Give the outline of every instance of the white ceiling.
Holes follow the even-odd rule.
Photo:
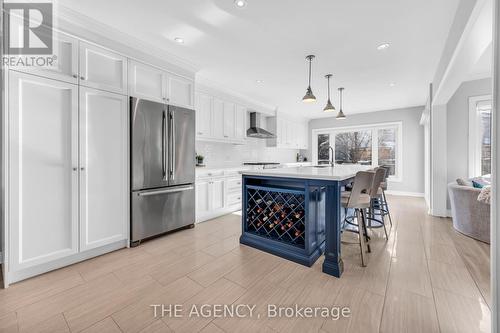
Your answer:
[[[422,105],[426,102],[428,88],[437,67],[456,9],[458,0],[355,0],[348,1],[330,0],[249,0],[245,9],[236,8],[231,0],[105,0],[58,0],[65,6],[144,41],[166,50],[196,65],[200,70],[197,75],[264,103],[277,106],[280,111],[304,117],[313,118],[332,115],[322,113],[327,94],[324,74],[333,73],[333,88],[345,87],[344,110],[347,114]],[[307,65],[305,59],[306,54],[314,54],[312,89],[318,101],[310,106],[301,102],[307,86]],[[387,50],[378,51],[376,46],[385,42],[392,44]],[[172,40],[181,36],[186,42],[181,46]],[[332,102],[338,107],[337,93],[335,89]]]

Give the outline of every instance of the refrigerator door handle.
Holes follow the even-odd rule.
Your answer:
[[[176,128],[175,123],[174,112],[170,110],[170,129],[171,141],[170,160],[171,165],[170,170],[170,179],[173,180],[175,179],[175,175],[176,169],[175,171],[176,157]]]
[[[189,185],[191,186],[186,186],[174,188],[160,190],[143,192],[138,192],[137,195],[140,196],[148,196],[164,194],[180,192],[191,190],[195,189],[194,188],[194,186],[193,186]]]
[[[166,110],[163,110],[162,119],[162,164],[163,180],[167,180],[167,159],[169,147],[167,145],[167,139],[166,135],[167,129],[167,119]]]

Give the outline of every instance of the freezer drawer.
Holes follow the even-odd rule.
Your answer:
[[[132,200],[131,241],[134,242],[195,223],[195,194],[194,185],[189,185],[185,186],[169,187],[158,189],[132,192]]]

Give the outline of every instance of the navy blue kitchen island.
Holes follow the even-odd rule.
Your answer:
[[[341,165],[333,167],[306,167],[243,171],[243,195],[242,234],[240,238],[241,243],[310,267],[324,252],[323,272],[338,277],[342,276],[343,266],[341,255],[341,207],[340,203],[342,187],[351,182],[357,171],[365,170],[370,167],[354,165]]]

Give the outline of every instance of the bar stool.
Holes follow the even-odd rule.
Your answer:
[[[366,222],[366,210],[370,208],[371,204],[371,198],[369,194],[373,183],[374,176],[374,172],[361,171],[356,174],[353,186],[351,191],[345,191],[341,192],[341,205],[346,211],[349,209],[354,209],[354,213],[357,223],[354,222],[354,216],[350,222],[346,222],[357,227],[356,230],[347,230],[359,234],[359,242],[361,253],[361,263],[364,268],[366,266],[365,259],[365,245],[367,252],[371,252],[367,230],[365,220]]]
[[[380,167],[386,170],[385,174],[384,179],[380,186],[381,197],[379,201],[381,212],[384,216],[388,216],[391,227],[393,225],[391,216],[385,192],[387,189],[387,180],[389,176],[391,168],[390,166],[384,165]]]
[[[386,177],[386,169],[379,167],[374,170],[374,176],[372,186],[370,190],[370,197],[371,201],[369,210],[368,211],[367,219],[368,223],[367,228],[378,228],[383,227],[386,239],[388,240],[388,235],[385,223],[384,215],[383,202],[383,193],[381,189],[381,185]]]

